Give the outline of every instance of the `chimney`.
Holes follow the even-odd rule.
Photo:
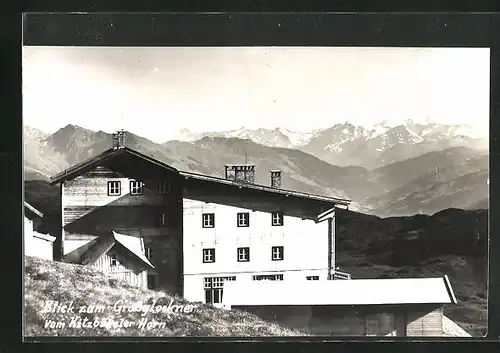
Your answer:
[[[126,145],[124,145],[125,135],[126,132],[122,129],[123,130],[117,131],[118,132],[112,134],[112,141],[113,149],[117,149],[122,148]]]
[[[225,165],[225,176],[226,180],[229,180],[244,183],[255,183],[255,165],[251,164],[244,164],[234,165]]]
[[[272,170],[270,171],[271,181],[271,187],[274,188],[281,188],[282,179],[281,176],[281,170]]]

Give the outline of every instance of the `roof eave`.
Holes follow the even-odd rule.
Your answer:
[[[53,243],[56,239],[56,237],[46,234],[38,233],[34,233],[33,236],[40,239],[48,241]]]
[[[154,265],[151,264],[151,262],[147,261],[139,256],[133,251],[131,250],[125,245],[119,241],[117,240],[115,240],[115,245],[118,244],[130,254],[138,261],[143,264],[147,267],[152,268],[150,269],[155,269]]]
[[[101,162],[116,155],[124,153],[128,153],[171,171],[177,172],[177,169],[166,164],[152,157],[130,148],[126,147],[119,148],[112,148],[107,150],[96,156],[90,158],[85,161],[75,165],[57,174],[51,178],[50,185],[54,185],[60,183],[78,176],[84,173],[80,171],[87,169],[92,169],[93,166],[97,166]]]
[[[458,302],[455,295],[448,277],[447,275],[444,275],[443,279],[445,283],[446,288],[452,304],[458,304]]]
[[[113,231],[112,230],[112,235],[115,242],[119,244],[130,253],[134,255],[133,256],[141,262],[153,269],[155,268],[153,264],[146,258],[143,258],[137,254],[134,250],[129,248],[126,244],[117,239],[116,235],[120,233]]]
[[[110,148],[93,157],[89,158],[82,162],[72,166],[58,173],[50,178],[49,185],[53,185],[52,186],[73,178],[81,174],[80,171],[85,169],[107,158],[113,154],[119,151],[123,151],[125,149],[116,149]]]
[[[149,156],[138,151],[130,148],[124,147],[123,150],[134,155],[138,157],[146,160],[170,171],[178,173],[179,171],[175,168],[163,162],[162,162],[151,156]]]
[[[388,302],[372,303],[368,302],[352,303],[341,302],[341,303],[303,303],[291,303],[283,304],[283,302],[267,302],[247,304],[239,303],[227,303],[228,305],[235,306],[292,306],[333,306],[331,307],[339,306],[337,307],[346,306],[409,306],[432,305],[440,305],[450,304],[447,302],[436,301],[434,302]]]
[[[94,244],[93,244],[85,251],[80,255],[80,264],[85,265],[92,265],[94,264],[115,245],[115,241],[114,239],[106,238],[104,241],[103,239],[98,237],[94,240]],[[99,241],[109,242],[108,243],[103,249],[97,253],[92,253],[92,249],[99,243]],[[90,259],[88,258],[89,254],[92,256]],[[86,260],[83,256],[87,256]]]
[[[32,213],[41,218],[43,218],[43,213],[38,210],[27,202],[25,200],[24,202],[24,206],[29,209]]]
[[[325,220],[329,218],[333,218],[335,215],[335,207],[334,207],[320,214],[316,217],[316,223],[320,223]]]

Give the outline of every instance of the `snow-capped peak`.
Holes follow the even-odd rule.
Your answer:
[[[471,128],[465,125],[448,125],[424,121],[418,122],[410,118],[405,121],[395,121],[385,120],[368,125],[361,126],[353,124],[348,121],[326,128],[303,132],[281,127],[249,129],[244,126],[233,130],[202,132],[198,132],[188,129],[182,129],[173,139],[191,142],[198,140],[204,137],[216,137],[248,139],[256,143],[272,147],[301,148],[313,144],[317,146],[322,145],[325,150],[338,151],[342,150],[342,145],[359,141],[378,140],[376,149],[382,150],[398,144],[417,144],[427,140],[434,141],[461,138],[466,137],[475,138],[479,135]]]
[[[234,138],[249,139],[257,143],[275,147],[288,147],[290,148],[303,146],[308,143],[315,134],[314,132],[299,132],[284,128],[277,127],[270,129],[263,128],[253,129],[248,129],[243,126],[237,129],[222,131],[215,131],[200,133],[187,129],[180,130],[178,134],[177,133],[173,139],[191,142],[198,140],[204,137],[213,137]]]
[[[29,139],[33,139],[42,140],[48,137],[50,135],[49,134],[36,128],[26,125],[24,125],[24,134],[25,138]]]

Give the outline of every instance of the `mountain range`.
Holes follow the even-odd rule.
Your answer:
[[[368,127],[358,126],[348,122],[336,124],[328,128],[315,130],[308,132],[300,132],[282,128],[268,129],[247,129],[243,127],[235,130],[196,133],[188,129],[182,129],[174,138],[179,141],[194,142],[205,137],[234,138],[248,139],[256,143],[271,147],[298,149],[338,166],[358,165],[371,169],[426,153],[458,146],[463,146],[484,151],[488,151],[488,137],[478,135],[472,127],[463,124],[447,125],[433,122],[417,123],[410,119],[400,124],[390,124],[386,122],[380,122]]]
[[[246,130],[245,134],[237,137],[207,135],[193,141],[174,140],[159,144],[130,132],[126,136],[126,144],[182,170],[223,177],[224,164],[249,162],[256,164],[256,182],[267,185],[270,181],[269,171],[274,168],[283,170],[283,188],[324,195],[349,198],[353,200],[353,210],[386,217],[422,213],[432,214],[444,208],[484,208],[488,203],[488,153],[478,138],[465,136],[466,129],[462,126],[449,126],[433,124],[424,125],[408,123],[404,126],[389,127],[382,124],[371,129],[356,127],[349,123],[335,125],[331,128],[298,136],[287,130]],[[93,131],[74,125],[67,125],[51,135],[25,125],[25,180],[47,180],[50,176],[111,147],[111,135],[102,131]],[[328,163],[322,156],[307,151],[323,145],[322,151],[329,149],[342,134],[345,138],[337,150],[360,160],[358,165]],[[274,140],[277,145],[292,142],[303,146],[294,148],[271,146]],[[378,163],[380,156],[390,156],[392,163]],[[256,143],[257,137],[249,135],[257,131],[261,143]],[[273,139],[277,136],[285,136],[280,143]],[[375,148],[377,143],[381,146],[379,151]],[[360,149],[356,154],[353,145]],[[406,151],[413,151],[406,156]]]

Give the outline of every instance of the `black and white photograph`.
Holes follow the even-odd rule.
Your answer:
[[[22,50],[24,173],[24,337],[317,337],[483,337],[487,332],[490,80],[490,50],[486,48],[396,47],[252,47],[24,46]]]

